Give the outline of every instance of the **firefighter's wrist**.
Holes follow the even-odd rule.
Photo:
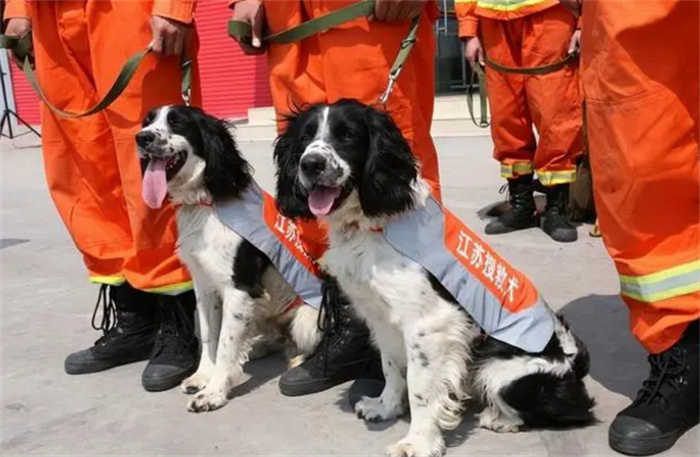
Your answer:
[[[229,9],[234,10],[237,4],[250,2],[261,3],[261,0],[229,0]]]

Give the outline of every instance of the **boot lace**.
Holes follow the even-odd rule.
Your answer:
[[[498,192],[500,196],[505,194],[504,198],[506,202],[510,202],[510,199],[509,186],[507,182],[500,187]]]
[[[118,321],[118,317],[117,308],[111,294],[111,290],[109,285],[103,284],[100,288],[97,301],[94,309],[91,321],[91,325],[94,330],[101,331],[103,332],[103,336],[97,340],[95,344],[99,344],[109,337],[117,329]],[[98,311],[101,307],[102,313],[101,323],[98,326],[96,323]]]
[[[323,371],[324,377],[328,372],[328,362],[331,349],[342,339],[343,331],[341,323],[343,320],[343,313],[342,308],[343,304],[346,300],[339,288],[336,284],[330,285],[324,284],[323,289],[323,296],[319,310],[317,321],[317,326],[323,335],[318,354],[323,363]]]
[[[681,392],[680,376],[685,369],[686,363],[686,355],[684,351],[676,346],[671,349],[660,354],[648,356],[648,360],[651,366],[651,373],[648,379],[644,381],[635,401],[634,405],[648,405],[656,401],[670,401],[672,396]]]
[[[173,298],[171,303],[169,300],[159,305],[160,321],[160,326],[156,338],[153,355],[172,356],[181,354],[195,341],[194,328],[194,324],[185,311],[182,305]]]

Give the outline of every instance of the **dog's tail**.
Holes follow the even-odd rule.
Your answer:
[[[319,311],[305,304],[297,307],[294,312],[290,326],[290,331],[291,337],[300,353],[305,356],[310,354],[315,350],[319,343],[321,338],[321,333],[318,328],[317,323],[319,316]]]
[[[596,401],[588,394],[583,378],[588,374],[589,366],[589,355],[584,345],[577,340],[579,350],[566,373],[540,372],[531,374],[516,381],[503,390],[502,397],[509,406],[517,410],[527,427],[565,428],[569,427],[590,425],[597,422],[593,409]]]

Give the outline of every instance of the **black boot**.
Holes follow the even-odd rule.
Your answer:
[[[368,328],[352,314],[349,303],[335,283],[324,283],[324,301],[322,313],[325,317],[324,334],[317,350],[300,365],[289,370],[282,375],[279,381],[279,387],[282,394],[288,396],[299,396],[320,392],[358,377],[378,355],[377,351],[371,346]]]
[[[148,359],[153,349],[156,330],[156,305],[152,295],[136,290],[126,283],[119,286],[101,286],[92,321],[92,325],[94,329],[103,331],[103,336],[96,341],[92,347],[69,355],[66,359],[64,365],[67,374],[84,374],[98,372],[122,365]],[[103,318],[100,326],[96,325],[95,321],[99,307],[102,307]]]
[[[633,403],[616,417],[609,429],[609,446],[620,453],[631,455],[653,455],[671,448],[679,437],[691,428],[699,423],[700,413],[699,405],[700,400],[698,320],[689,326],[682,339],[665,352],[648,356],[651,372]]]
[[[508,233],[537,226],[536,205],[533,194],[534,191],[532,175],[527,175],[508,180],[508,190],[510,197],[510,208],[503,213],[496,219],[487,224],[485,228],[485,233],[491,235]]]
[[[159,295],[159,310],[160,316],[159,325],[153,350],[149,362],[142,375],[142,384],[145,390],[153,392],[168,390],[179,385],[182,381],[195,372],[198,365],[199,343],[195,334],[194,315],[196,304],[196,299],[193,290],[175,296]]]
[[[548,190],[546,207],[542,222],[542,230],[550,236],[554,240],[560,242],[573,242],[577,240],[577,230],[570,222],[566,214],[567,210],[569,185],[566,184],[552,186]]]
[[[351,386],[348,392],[348,400],[350,407],[354,410],[356,404],[364,397],[375,398],[380,396],[385,386],[385,380],[381,363],[381,356],[377,351],[376,355],[368,365],[368,367]]]

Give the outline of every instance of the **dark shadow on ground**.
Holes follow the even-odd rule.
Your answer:
[[[459,426],[454,430],[446,432],[445,437],[446,447],[457,447],[463,444],[476,427],[477,421],[476,414],[483,409],[477,402],[471,401],[467,401],[465,408],[462,414],[462,420]],[[410,423],[410,414],[406,413],[402,417],[393,420],[378,422],[371,422],[365,421],[366,428],[370,431],[381,432],[391,427],[399,421]],[[340,394],[335,403],[342,411],[351,414],[355,414],[348,399],[348,394],[353,383],[348,383],[346,388]],[[378,396],[378,392],[367,392],[370,396]],[[359,417],[358,420],[364,420]]]
[[[7,239],[0,239],[0,249],[2,249],[10,247],[29,242],[31,240],[25,239],[17,239],[9,238]]]
[[[462,414],[462,420],[460,424],[456,429],[445,433],[445,441],[447,449],[461,446],[475,430],[477,428],[478,420],[477,414],[484,408],[476,402],[468,402],[464,411]]]
[[[368,431],[379,432],[389,429],[400,420],[407,422],[409,421],[409,416],[407,414],[399,418],[391,420],[374,422],[366,421],[358,416],[358,420],[363,420]],[[348,395],[353,382],[349,382],[346,386],[340,393],[335,403],[343,412],[354,415],[356,414],[348,399]],[[377,392],[367,392],[367,396],[373,397],[377,396]]]
[[[590,376],[609,390],[633,399],[647,374],[646,353],[630,333],[627,308],[618,296],[589,295],[572,301],[561,309],[561,313],[570,324],[573,330],[587,345],[591,358]]]
[[[497,217],[510,208],[510,203],[503,199],[484,207],[477,211],[477,215],[480,220],[489,220]],[[535,202],[539,213],[544,212],[546,201],[546,196],[542,195],[535,195]]]
[[[287,370],[287,359],[283,353],[275,353],[257,360],[250,361],[244,366],[244,371],[252,377],[245,382],[235,387],[229,394],[232,398],[245,395],[253,391],[273,379],[278,377]]]

